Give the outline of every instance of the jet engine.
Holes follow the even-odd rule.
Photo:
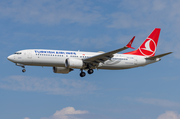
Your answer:
[[[67,60],[66,58],[65,64],[66,68],[79,68],[77,69],[83,68],[83,61],[80,59],[68,58]]]
[[[67,74],[73,70],[74,69],[63,67],[53,67],[53,71],[54,73],[58,73]]]

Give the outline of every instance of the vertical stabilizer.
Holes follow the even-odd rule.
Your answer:
[[[160,28],[155,28],[152,32],[141,45],[137,50],[131,52],[125,53],[124,54],[136,55],[145,56],[150,56],[150,57],[155,55],[156,49],[157,46],[160,33],[161,28],[160,30]]]

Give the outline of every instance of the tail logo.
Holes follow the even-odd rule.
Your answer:
[[[142,47],[139,47],[140,52],[145,56],[151,56],[155,53],[156,49],[156,44],[153,39],[149,38],[147,38],[145,42],[140,46]]]

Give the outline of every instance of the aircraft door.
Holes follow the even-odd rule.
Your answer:
[[[28,51],[27,56],[28,59],[32,59],[32,55],[30,51]]]
[[[31,64],[32,62],[32,52],[31,51],[27,51],[26,55],[27,53],[27,62]]]
[[[134,60],[134,65],[137,65],[138,63],[137,57],[135,55]]]

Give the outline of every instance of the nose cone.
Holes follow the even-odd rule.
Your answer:
[[[11,55],[6,58],[10,61],[13,61],[13,56]]]

